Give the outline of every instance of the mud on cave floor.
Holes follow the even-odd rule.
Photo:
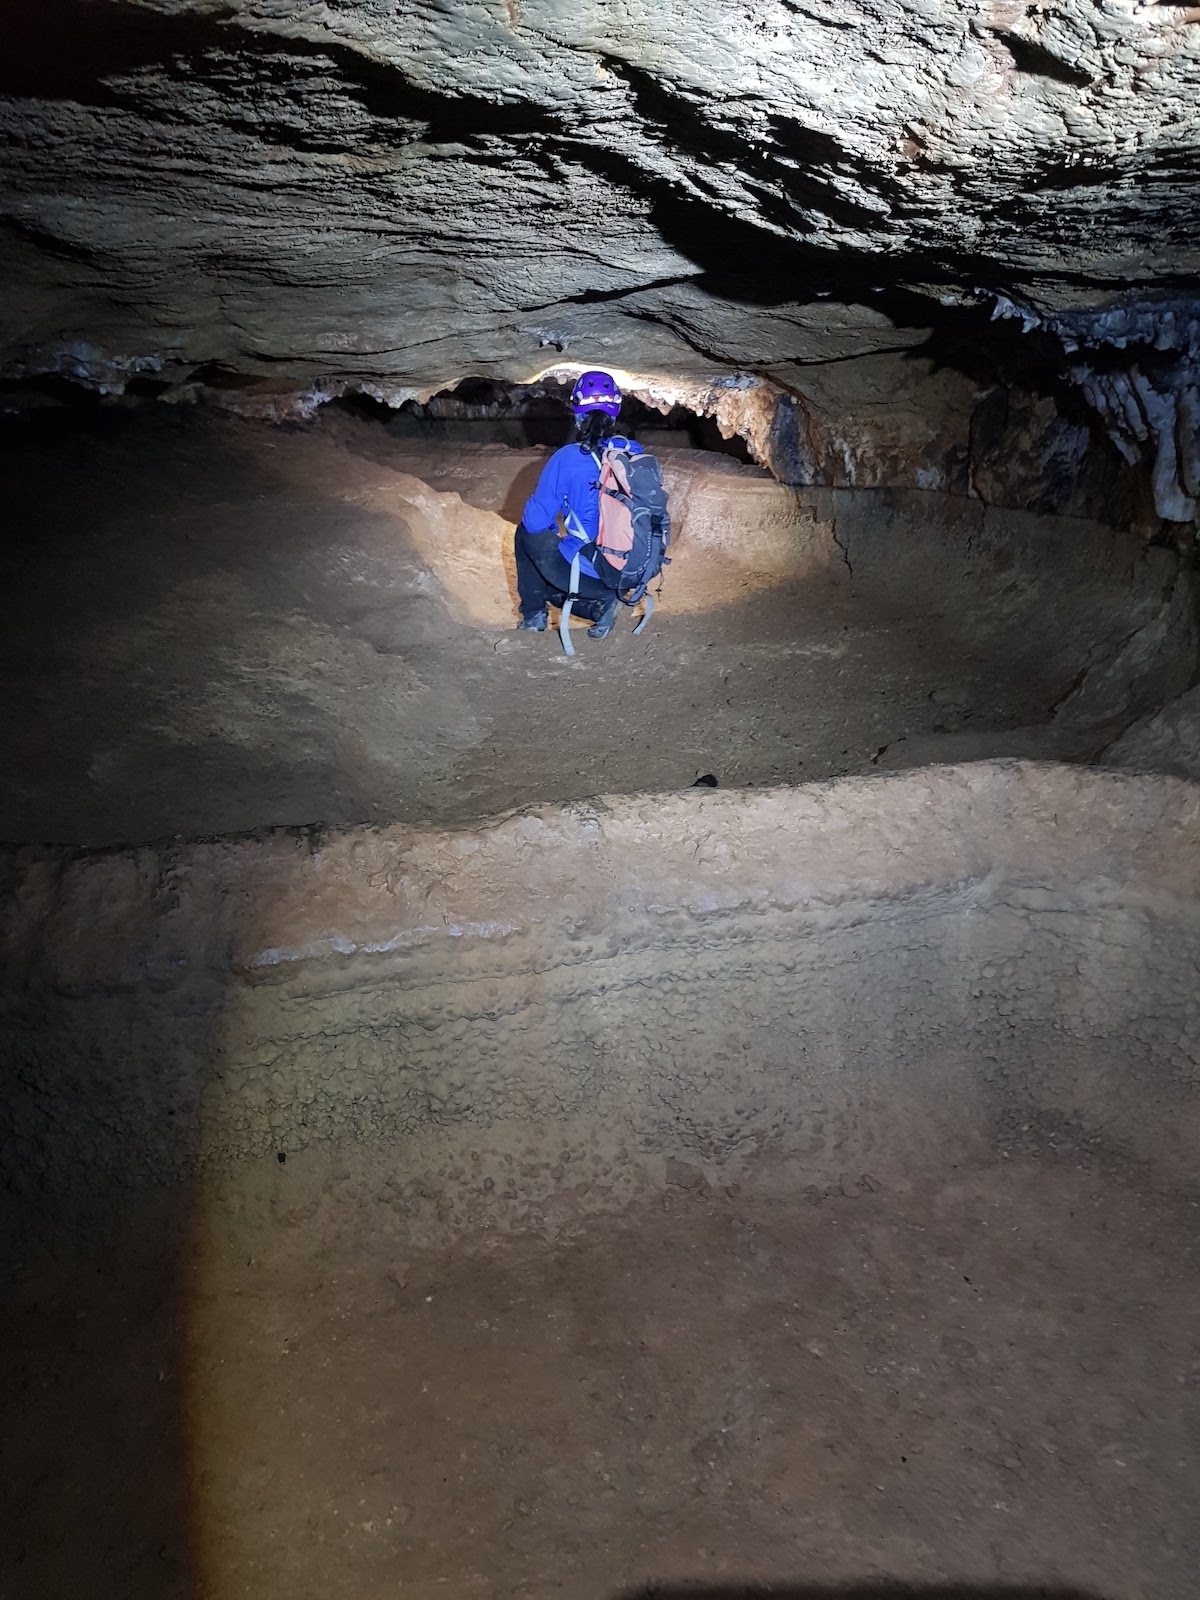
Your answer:
[[[306,428],[277,429],[163,410],[11,424],[0,443],[11,508],[1,573],[9,609],[0,646],[0,713],[7,780],[0,798],[0,839],[103,844],[234,832],[275,824],[471,819],[539,800],[684,788],[710,772],[725,786],[753,786],[1000,754],[1090,759],[1136,717],[1187,687],[1196,657],[1192,610],[1170,558],[1095,524],[1002,511],[938,494],[781,489],[766,474],[714,452],[664,450],[678,538],[659,613],[639,640],[625,617],[606,645],[580,638],[577,662],[564,659],[554,635],[515,635],[510,532],[547,452],[395,439],[374,422],[332,413]]]

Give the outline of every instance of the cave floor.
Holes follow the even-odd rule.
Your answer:
[[[20,1445],[9,1553],[22,1595],[333,1597],[479,1595],[618,1600],[652,1581],[779,1584],[976,1583],[970,1594],[1036,1593],[1082,1600],[1183,1600],[1196,1592],[1198,1466],[1194,1207],[1062,1154],[946,1169],[896,1188],[858,1172],[788,1203],[715,1187],[679,1163],[659,1204],[587,1224],[554,1242],[518,1237],[464,1240],[443,1253],[413,1252],[389,1232],[385,1210],[351,1242],[309,1209],[254,1235],[210,1217],[208,1247],[184,1274],[138,1267],[149,1229],[61,1282],[44,1272],[15,1298],[3,1437]],[[287,1214],[292,1164],[280,1174],[279,1215]]]
[[[802,781],[887,767],[1000,755],[1088,758],[1103,740],[1065,737],[1051,713],[1098,646],[1089,637],[1079,659],[1048,659],[1072,625],[1061,593],[980,622],[988,574],[935,564],[921,604],[861,582],[834,548],[801,574],[775,558],[745,561],[783,493],[757,470],[708,452],[669,450],[665,458],[697,527],[719,491],[720,537],[680,542],[658,616],[638,640],[625,619],[603,646],[579,637],[577,662],[564,659],[554,634],[519,636],[502,552],[546,452],[393,440],[380,425],[346,417],[303,428],[274,428],[161,409],[6,432],[0,450],[9,496],[9,526],[0,563],[7,608],[0,648],[0,725],[4,728],[0,839],[99,845],[242,831],[269,825],[405,820],[454,823],[536,801],[683,787],[710,773],[725,787]],[[1113,639],[1129,629],[1115,611],[1103,623]]]

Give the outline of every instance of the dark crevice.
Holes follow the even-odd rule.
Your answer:
[[[644,281],[608,290],[584,290],[553,303],[555,305],[588,305],[617,301],[633,295],[645,293],[660,289],[673,288],[693,281],[693,274],[682,274]],[[536,310],[551,309],[550,306],[530,308]]]
[[[188,375],[188,382],[200,384],[216,390],[238,390],[254,387],[262,381],[250,375],[242,373],[220,361],[211,361],[194,368]]]
[[[395,66],[377,61],[331,36],[317,41],[243,26],[233,6],[203,14],[138,13],[116,0],[46,0],[33,11],[5,19],[5,46],[0,58],[0,95],[78,102],[100,108],[137,108],[170,119],[171,107],[138,90],[137,75],[155,68],[227,86],[230,71],[242,60],[252,67],[251,85],[259,92],[265,82],[294,86],[321,69],[333,70],[338,89],[356,97],[364,110],[384,125],[397,119],[428,127],[437,141],[491,134],[537,134],[556,130],[558,118],[536,106],[499,102],[467,94],[443,95],[416,86]],[[274,128],[303,136],[302,108],[297,108],[297,120]],[[247,121],[246,130],[261,134],[272,126]],[[73,40],[70,52],[61,49],[64,36]]]
[[[100,257],[100,252],[53,234],[47,229],[22,218],[10,215],[0,215],[0,229],[54,259],[94,265]]]
[[[850,558],[848,542],[838,536],[836,517],[831,522],[831,539],[841,554],[843,562],[851,579],[853,579],[854,569]]]
[[[799,0],[780,0],[785,9],[806,17],[822,25],[845,31],[852,31],[860,25],[859,18],[844,18],[831,15],[810,5],[804,4]]]
[[[766,120],[772,131],[771,143],[752,141],[745,132],[713,120],[719,105],[694,99],[681,90],[669,87],[651,73],[621,57],[608,55],[603,58],[607,69],[626,83],[641,120],[670,134],[682,146],[704,156],[709,163],[728,161],[742,170],[765,176],[778,174],[778,154],[812,165],[835,166],[846,159],[846,150],[835,138],[791,119],[772,114]]]
[[[153,66],[165,66],[181,55],[198,55],[210,48],[228,48],[230,19],[237,14],[233,5],[200,16],[193,13],[171,15],[134,9],[115,0],[94,0],[88,5],[76,0],[45,0],[36,7],[12,8],[4,23],[4,48],[0,55],[0,94],[101,106],[126,103],[126,96],[114,94],[105,80],[133,74]],[[63,49],[63,39],[71,39],[71,49]]]
[[[90,410],[100,407],[105,399],[96,390],[64,375],[48,373],[10,380],[0,380],[0,412],[11,410],[22,410],[40,405],[51,405],[57,408],[85,409]]]
[[[515,385],[480,377],[469,377],[425,402],[409,401],[395,409],[362,393],[346,395],[330,403],[332,409],[381,424],[391,437],[449,444],[558,447],[573,438],[573,420],[567,404],[570,384],[549,379],[535,385]],[[715,420],[678,405],[665,414],[628,395],[624,402],[618,428],[651,448],[667,446],[703,450],[724,455],[746,465],[755,464],[745,441],[741,437],[723,438]]]
[[[884,237],[875,248],[820,243],[768,229],[716,206],[710,198],[688,193],[669,180],[649,172],[623,152],[574,139],[557,145],[576,164],[647,203],[651,222],[665,242],[699,269],[691,281],[697,289],[746,305],[806,304],[827,294],[835,269],[838,300],[882,312],[900,327],[928,326],[933,310],[929,293],[912,285],[912,256],[886,253]],[[921,259],[920,282],[930,290],[946,287],[960,293],[963,283],[983,291],[1012,293],[1022,288],[1025,279],[1008,265],[954,248],[926,252]],[[1055,282],[1113,294],[1121,286],[1064,268],[1054,273]]]
[[[665,86],[654,75],[618,56],[605,56],[606,67],[626,83],[640,120],[668,137],[677,151],[695,157],[700,172],[726,164],[749,176],[761,204],[774,210],[774,220],[790,231],[813,232],[813,224],[797,216],[797,209],[813,209],[850,228],[873,220],[874,210],[840,191],[834,173],[849,163],[848,151],[832,136],[785,117],[770,113],[765,119],[771,137],[762,139],[714,120],[714,107]]]
[[[1040,43],[1003,29],[992,29],[993,36],[1005,46],[1019,71],[1077,87],[1090,87],[1094,80],[1092,75],[1064,60]]]

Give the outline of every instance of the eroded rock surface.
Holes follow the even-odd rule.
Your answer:
[[[1195,285],[1200,219],[1192,177],[1199,138],[1200,31],[1192,8],[1073,0],[1052,10],[943,0],[880,0],[865,8],[828,0],[565,3],[561,0],[423,0],[399,7],[379,0],[50,0],[8,23],[0,82],[0,135],[4,142],[2,358],[8,374],[52,371],[103,388],[259,383],[316,399],[349,385],[398,399],[474,372],[524,379],[561,361],[604,361],[635,374],[704,378],[742,370],[763,373],[826,410],[839,407],[835,366],[867,360],[857,392],[896,385],[900,357],[965,305],[1015,295],[1034,315],[1095,317],[1111,300]],[[1194,466],[1160,466],[1159,514],[1184,519],[1194,512]],[[1152,415],[1118,433],[1159,448],[1166,424]]]
[[[3,857],[7,1168],[18,1191],[70,1196],[80,1185],[177,1184],[203,1172],[232,1205],[267,1181],[277,1151],[309,1152],[320,1174],[354,1156],[339,1198],[350,1207],[382,1185],[396,1225],[419,1237],[454,1222],[552,1225],[653,1184],[668,1157],[747,1173],[764,1156],[768,1183],[830,1182],[849,1163],[897,1171],[1022,1137],[1033,1124],[1185,1180],[1196,1136],[1198,790],[1181,782],[1049,766],[979,765],[791,790],[604,799],[517,813],[478,829],[312,830],[91,855],[30,849]],[[561,1148],[589,1188],[563,1187]]]
[[[1196,687],[1170,701],[1159,710],[1135,722],[1104,754],[1106,764],[1138,770],[1162,771],[1193,779],[1200,779],[1200,687]]]
[[[801,1575],[917,1574],[936,1593],[1012,1579],[1013,1591],[1191,1600],[1196,1566],[1196,1195],[1200,790],[1180,781],[1048,766],[986,764],[769,792],[691,792],[530,809],[472,828],[305,830],[96,853],[0,851],[0,1142],[7,1206],[37,1262],[6,1289],[9,1355],[0,1448],[14,1514],[0,1574],[17,1593],[244,1596],[498,1593],[608,1600],[672,1579],[689,1595],[715,1573],[778,1591]],[[105,1504],[104,1540],[70,1512],[83,1498]]]

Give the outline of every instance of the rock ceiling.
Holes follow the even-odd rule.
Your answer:
[[[1195,420],[1200,266],[1200,8],[1110,0],[1026,4],[953,0],[177,0],[14,0],[0,62],[0,253],[6,289],[0,308],[0,358],[5,376],[50,371],[117,388],[137,372],[165,383],[260,381],[397,394],[432,391],[468,373],[523,380],[558,363],[602,361],[635,372],[699,378],[749,371],[788,385],[807,369],[918,345],[949,324],[1002,345],[1033,329],[1127,451],[1154,450],[1163,494],[1184,514],[1199,491],[1185,436]]]

